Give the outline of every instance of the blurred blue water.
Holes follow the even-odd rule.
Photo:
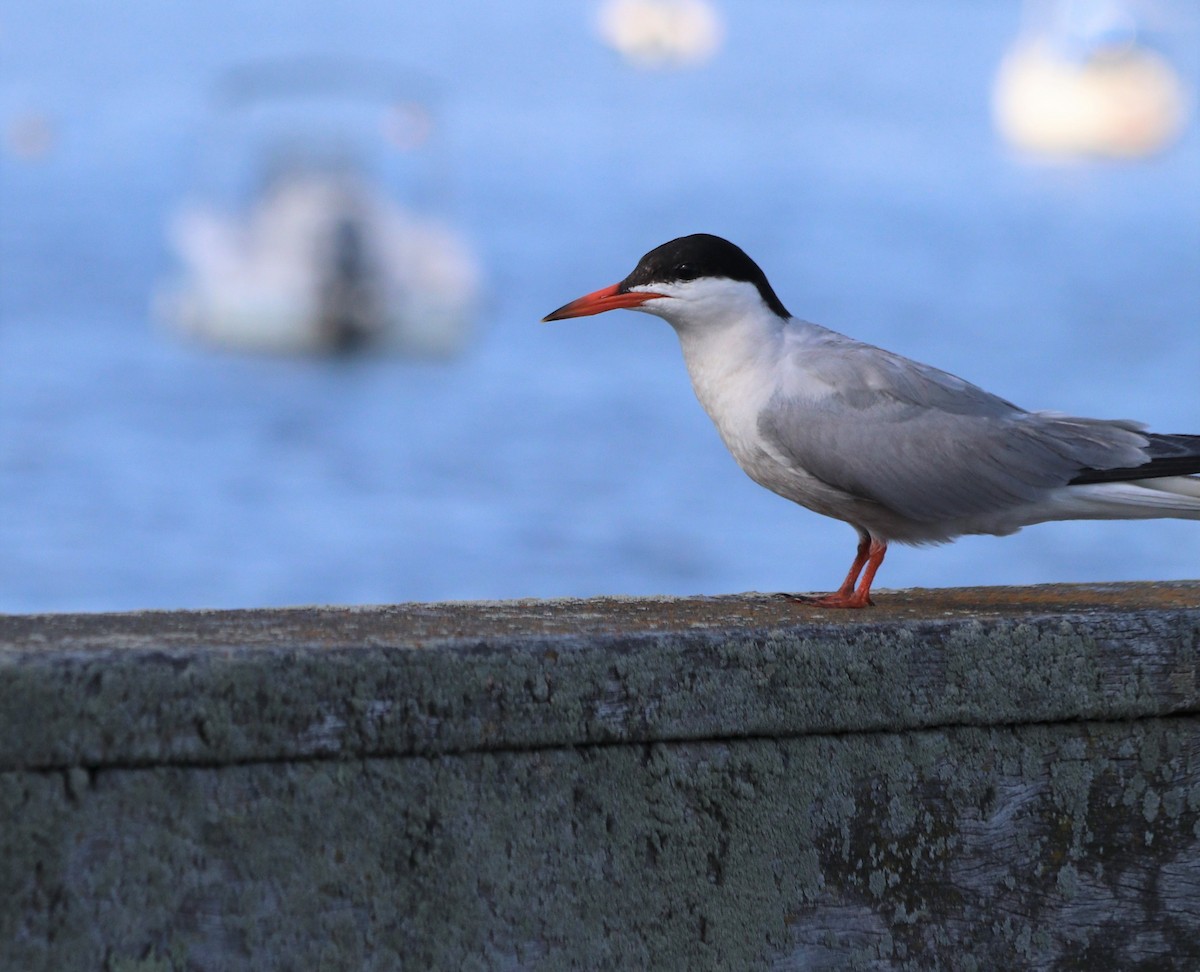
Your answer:
[[[590,4],[530,0],[508,4],[337,4],[315,0],[187,5],[48,0],[0,5],[0,118],[32,108],[51,114],[60,134],[54,153],[37,165],[0,155],[0,611],[392,601],[408,599],[825,589],[840,580],[852,552],[853,533],[760,490],[738,471],[692,397],[673,334],[659,321],[631,313],[548,326],[535,323],[549,308],[623,276],[646,248],[701,229],[731,237],[758,259],[793,312],[954,371],[1028,407],[1143,419],[1159,430],[1200,432],[1200,137],[1195,124],[1169,153],[1139,164],[1044,165],[1014,156],[992,134],[986,105],[992,73],[1020,23],[1016,2],[802,3],[768,0],[728,4],[729,40],[708,68],[663,75],[633,70],[593,39]],[[237,358],[180,346],[149,323],[149,294],[172,266],[162,237],[165,217],[194,183],[210,88],[220,71],[247,58],[315,52],[384,57],[425,73],[442,88],[454,211],[487,265],[488,295],[479,342],[465,360],[446,365],[388,360],[316,362]],[[1008,539],[968,538],[948,548],[894,551],[880,579],[884,586],[1198,577],[1200,524],[1045,524]],[[1196,90],[1200,18],[1184,4],[1166,4],[1161,40]]]

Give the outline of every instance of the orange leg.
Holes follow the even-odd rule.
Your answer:
[[[824,607],[856,609],[873,605],[869,591],[875,575],[883,561],[887,550],[887,543],[871,537],[864,537],[860,542],[855,560],[847,577],[841,588],[835,592],[817,599],[813,602]],[[861,570],[862,576],[856,589],[855,584]]]
[[[846,598],[852,594],[859,576],[869,557],[870,538],[867,534],[862,534],[859,541],[855,559],[843,583],[835,595]]]

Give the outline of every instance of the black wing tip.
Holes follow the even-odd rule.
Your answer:
[[[1067,485],[1080,485],[1113,482],[1122,482],[1178,476],[1200,475],[1200,435],[1144,433],[1149,441],[1147,452],[1153,458],[1138,466],[1107,469],[1083,468]]]

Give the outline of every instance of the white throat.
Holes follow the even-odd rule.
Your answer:
[[[754,284],[726,279],[707,278],[663,287],[649,288],[669,295],[638,308],[666,319],[677,332],[695,394],[736,457],[757,438],[757,416],[777,387],[777,371],[786,322],[765,305]]]

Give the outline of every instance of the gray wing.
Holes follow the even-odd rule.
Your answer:
[[[782,388],[759,415],[758,430],[783,456],[823,482],[918,522],[937,522],[993,512],[1038,499],[1048,489],[1067,485],[1081,470],[1136,466],[1146,461],[1147,439],[1136,422],[1095,420],[1028,412],[957,377],[867,345],[848,341],[826,349],[806,349],[802,366],[807,377],[834,391],[820,396],[793,394]]]

